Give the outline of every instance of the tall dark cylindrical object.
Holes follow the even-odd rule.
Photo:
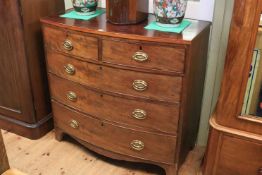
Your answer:
[[[115,24],[135,24],[143,21],[147,19],[148,15],[148,0],[106,0],[107,10],[107,20],[112,23]]]

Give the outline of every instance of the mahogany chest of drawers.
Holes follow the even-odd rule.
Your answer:
[[[205,75],[210,25],[208,22],[191,20],[192,24],[181,34],[176,34],[145,30],[144,26],[153,19],[153,15],[149,17],[149,21],[137,25],[117,26],[106,22],[106,16],[102,15],[89,21],[66,19],[55,16],[42,19],[48,73],[56,135],[57,140],[61,140],[64,133],[68,134],[92,150],[104,155],[117,159],[157,164],[165,169],[168,175],[176,174],[178,169],[185,159],[187,154],[194,146],[197,135]]]

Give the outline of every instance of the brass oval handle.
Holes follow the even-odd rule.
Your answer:
[[[71,41],[69,40],[65,40],[63,44],[64,49],[68,51],[74,50],[73,49],[73,45]]]
[[[133,59],[138,62],[144,62],[148,60],[148,54],[144,52],[140,51],[136,52],[133,56]]]
[[[135,109],[132,114],[132,115],[135,119],[142,120],[146,119],[147,114],[146,111],[139,109]]]
[[[146,81],[142,80],[134,80],[133,84],[133,88],[137,91],[144,91],[147,89],[147,85],[148,86]]]
[[[75,120],[71,120],[70,123],[70,127],[75,128],[73,129],[78,129],[79,127],[79,123]]]
[[[69,64],[68,63],[65,67],[64,65],[65,71],[66,73],[70,75],[74,75],[75,73],[75,69],[73,65]]]
[[[67,99],[74,102],[77,100],[77,96],[75,92],[69,91],[67,94]]]
[[[258,175],[262,175],[262,167],[258,169]]]
[[[139,151],[143,150],[145,146],[143,142],[139,140],[133,140],[130,144],[131,148],[134,150]]]

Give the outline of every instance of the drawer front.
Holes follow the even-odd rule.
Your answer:
[[[49,71],[57,75],[86,85],[92,87],[122,94],[127,95],[138,97],[151,99],[156,100],[162,100],[172,102],[176,102],[180,101],[181,87],[182,81],[182,77],[168,76],[145,73],[138,72],[119,69],[109,67],[105,66],[101,66],[81,61],[57,54],[52,52],[47,54],[48,63],[48,67]]]
[[[69,54],[75,56],[81,57],[81,59],[86,60],[98,60],[98,39],[94,37],[90,37],[88,36],[82,35],[68,31],[59,30],[49,27],[44,27],[43,29],[44,33],[45,45],[47,49],[52,49],[61,52]]]
[[[90,90],[83,86],[58,77],[49,73],[49,78],[51,94],[52,98],[58,101],[84,112],[97,117],[107,120],[119,123],[141,127],[148,130],[162,131],[167,133],[176,134],[177,130],[178,121],[179,115],[179,105],[172,105],[158,104],[152,103],[136,100],[132,100],[114,96],[105,94]]]
[[[175,152],[176,148],[176,136],[161,135],[145,132],[133,130],[115,125],[102,121],[96,119],[89,116],[78,113],[74,111],[55,102],[52,103],[55,124],[56,126],[71,135],[87,142],[91,144],[107,150],[125,155],[128,155],[133,157],[145,159],[158,162],[170,163],[174,163]]]
[[[102,43],[103,50],[102,53],[103,61],[108,63],[124,65],[132,67],[147,69],[151,69],[163,71],[177,72],[184,73],[185,49],[183,48],[177,48],[165,46],[158,46],[142,44],[133,44],[125,42],[116,41],[110,40],[103,40]]]
[[[223,141],[222,143],[218,161],[215,174],[218,175],[261,175],[262,171],[262,144],[257,143],[229,136],[223,136]]]

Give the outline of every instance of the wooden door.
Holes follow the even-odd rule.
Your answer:
[[[22,25],[20,9],[20,5],[18,0],[0,0],[0,14],[1,18],[0,23],[0,119],[4,116],[26,122],[33,123],[34,117],[34,113],[32,96],[31,91],[25,50],[24,46],[23,29]]]

